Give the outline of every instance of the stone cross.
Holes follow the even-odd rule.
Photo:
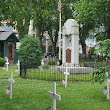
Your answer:
[[[6,60],[6,71],[8,71],[8,64],[9,66],[8,57]]]
[[[49,91],[48,94],[49,96],[53,98],[53,108],[52,106],[53,109],[51,110],[56,110],[56,99],[59,100],[61,100],[61,96],[57,94],[56,93],[56,82],[53,82],[53,92]]]
[[[42,59],[41,65],[44,66],[44,60]]]
[[[15,81],[13,78],[13,73],[11,73],[11,77],[7,80],[10,82],[10,99],[12,99],[12,84],[16,82]]]
[[[67,66],[66,68],[66,72],[64,72],[65,76],[65,89],[67,86],[67,76],[69,75],[68,68]]]
[[[44,64],[44,60],[42,59],[40,69],[42,72]]]
[[[109,99],[110,98],[109,93],[109,87],[110,79],[108,77],[108,72],[106,72],[106,77],[107,77],[106,81],[107,89],[107,99]]]
[[[20,63],[19,59],[17,64],[18,68],[18,73],[20,73]]]

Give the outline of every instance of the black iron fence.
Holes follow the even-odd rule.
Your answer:
[[[92,72],[96,69],[100,67],[105,67],[110,66],[110,62],[109,59],[106,63],[106,61],[100,62],[101,61],[97,62],[99,61],[91,62],[83,62],[79,65],[81,66],[73,65],[60,65],[62,66],[54,65],[50,65],[46,64],[39,66],[34,65],[32,62],[30,64],[25,62],[21,62],[20,65],[20,76],[23,77],[31,79],[46,80],[51,81],[55,80],[53,81],[62,81],[65,77],[65,76],[64,72],[71,73],[68,76],[68,80],[71,81],[92,81]]]

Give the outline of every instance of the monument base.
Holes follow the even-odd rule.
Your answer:
[[[72,66],[65,66],[61,65],[63,66],[55,66],[56,70],[62,72],[63,74],[66,70],[66,68],[68,68],[68,72],[72,74],[77,73],[93,73],[91,72],[95,69],[91,67],[86,67],[74,66],[70,65]]]

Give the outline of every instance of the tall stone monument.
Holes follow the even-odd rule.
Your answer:
[[[73,19],[68,19],[64,24],[63,29],[62,27],[63,32],[63,36],[62,38],[63,42],[62,49],[62,63],[65,64],[70,64],[76,66],[80,65],[79,64],[79,24]]]

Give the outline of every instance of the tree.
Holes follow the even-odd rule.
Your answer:
[[[3,2],[5,9],[4,7],[1,13],[2,17],[2,19],[9,19],[11,22],[12,20],[11,25],[13,25],[13,21],[17,21],[18,22],[17,25],[20,37],[21,39],[26,33],[27,35],[28,31],[29,20],[32,19],[34,20],[34,26],[37,27],[38,32],[38,36],[41,43],[41,48],[42,46],[42,42],[43,32],[48,30],[50,38],[52,43],[53,49],[53,53],[55,53],[56,49],[56,44],[58,39],[59,23],[59,13],[57,9],[58,3],[58,1],[44,0],[11,0],[11,3],[10,0],[4,0]],[[73,17],[73,6],[72,4],[74,0],[68,0],[70,1],[64,0],[62,2],[62,24],[69,18]],[[23,19],[25,19],[25,25],[23,25]]]
[[[93,18],[94,8],[95,10],[94,5],[95,4],[91,2],[93,1],[84,0],[77,0],[74,5],[75,9],[75,15],[74,15],[76,20],[79,22],[80,26],[80,42],[82,46],[84,56],[85,54],[86,56],[86,46],[85,41],[89,36],[89,34],[90,30],[94,29],[95,25],[95,22]],[[92,8],[92,12],[91,10]]]
[[[40,49],[40,44],[37,38],[36,40],[34,37],[31,37],[25,36],[23,40],[22,38],[20,49],[18,51],[19,56],[20,60],[20,61],[27,62],[27,64],[31,64],[30,63],[35,65],[38,66],[42,63],[39,62],[41,62],[42,54],[41,47]]]
[[[99,42],[100,47],[95,51],[101,53],[103,56],[103,54],[108,57],[110,57],[110,39],[107,39],[105,40]]]
[[[105,31],[107,34],[107,38],[110,38],[110,19],[109,21],[110,17],[110,1],[106,0],[91,0],[93,1],[87,0],[78,0],[75,4],[75,10],[77,14],[76,19],[78,19],[79,22],[83,22],[87,24],[93,24],[93,25],[92,29],[97,28],[101,27],[99,26],[104,26],[105,30]]]

